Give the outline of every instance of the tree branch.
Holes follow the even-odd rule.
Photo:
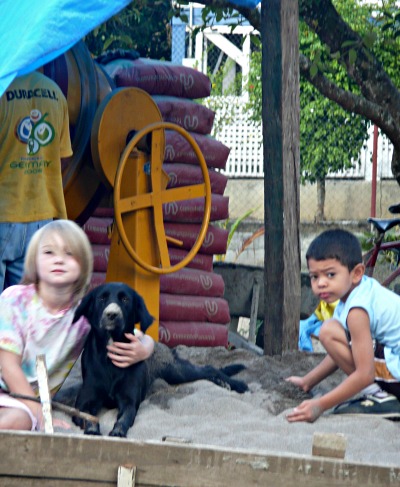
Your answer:
[[[313,78],[310,73],[311,61],[301,53],[299,59],[300,73],[306,79],[324,96],[340,105],[344,110],[358,114],[370,120],[377,125],[390,137],[397,138],[398,130],[395,121],[389,112],[376,103],[368,101],[366,98],[340,88],[334,83],[319,72]]]
[[[356,82],[365,98],[380,105],[396,119],[400,111],[400,92],[394,85],[391,79],[371,51],[367,50],[361,37],[343,20],[334,7],[331,0],[299,0],[299,15],[307,24],[330,49],[332,53],[336,52],[340,53],[340,60],[345,64],[348,75]],[[353,63],[349,54],[349,47],[342,47],[347,42],[353,42],[351,48],[355,50],[357,55]]]
[[[261,19],[260,10],[256,8],[252,9],[241,6],[235,5],[234,2],[229,2],[225,0],[202,0],[201,3],[202,4],[210,7],[226,9],[229,8],[233,8],[238,11],[241,15],[249,21],[250,25],[252,25],[256,30],[260,31]]]
[[[348,75],[359,87],[361,95],[341,89],[320,73],[313,77],[310,76],[310,61],[300,54],[300,73],[306,79],[323,95],[340,105],[347,111],[356,113],[370,120],[380,127],[393,143],[394,149],[392,170],[400,182],[400,92],[372,52],[368,50],[359,34],[351,29],[338,13],[331,0],[298,0],[300,17],[318,36],[323,43],[329,46],[331,53],[338,53]],[[223,8],[234,7],[256,30],[260,31],[261,14],[259,10],[236,6],[226,0],[201,0],[203,4],[212,7]],[[354,49],[356,56],[355,60],[349,55],[350,49]]]

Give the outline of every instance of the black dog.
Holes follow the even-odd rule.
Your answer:
[[[77,397],[76,409],[96,416],[103,407],[118,409],[118,417],[109,436],[125,437],[129,429],[133,424],[139,407],[144,399],[152,382],[158,377],[173,385],[203,379],[208,380],[220,386],[242,393],[248,390],[246,383],[230,378],[245,368],[240,364],[217,369],[211,366],[197,366],[179,357],[175,351],[160,343],[156,343],[154,353],[149,359],[125,368],[114,366],[108,357],[106,347],[110,340],[122,342],[128,341],[123,333],[132,333],[135,324],[139,323],[143,333],[152,324],[153,318],[149,313],[142,298],[130,287],[122,283],[106,283],[95,288],[82,300],[75,313],[74,322],[82,316],[86,317],[92,326],[86,342],[82,356],[82,373],[83,383]],[[84,426],[82,419],[74,417],[74,423],[85,428],[85,434],[101,435],[99,424],[86,421]]]

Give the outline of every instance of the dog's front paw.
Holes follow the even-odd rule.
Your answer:
[[[126,438],[127,434],[126,428],[119,424],[115,424],[113,428],[109,434],[109,436],[116,437]]]
[[[73,423],[77,426],[82,429],[84,429],[84,421],[83,419],[79,417],[73,416],[72,419]]]
[[[101,436],[101,434],[99,424],[87,422],[86,423],[84,434],[89,435],[94,435]]]

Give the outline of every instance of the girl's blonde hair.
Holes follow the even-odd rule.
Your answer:
[[[80,275],[76,283],[73,295],[73,304],[76,304],[85,294],[88,289],[91,280],[93,268],[93,256],[90,242],[81,227],[71,220],[56,220],[47,224],[36,232],[33,236],[28,246],[25,259],[24,268],[24,274],[22,280],[22,284],[39,284],[39,278],[37,266],[37,258],[41,241],[44,237],[55,233],[60,236],[72,253],[74,257],[81,267]]]

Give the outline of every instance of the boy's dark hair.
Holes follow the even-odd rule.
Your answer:
[[[362,263],[362,253],[360,243],[356,236],[346,230],[338,229],[331,229],[323,232],[312,241],[307,251],[306,256],[307,263],[310,258],[319,261],[329,259],[335,259],[345,266],[351,271],[357,264]]]

